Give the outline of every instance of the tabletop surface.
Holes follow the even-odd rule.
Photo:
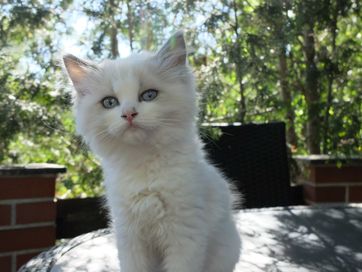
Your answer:
[[[349,205],[347,206],[298,207],[242,210],[235,215],[243,244],[241,255],[235,271],[259,272],[274,271],[282,272],[333,271],[362,271],[362,205]],[[28,263],[21,271],[41,271],[62,272],[83,271],[106,272],[119,271],[114,237],[110,230],[106,229],[80,236],[71,240],[65,244],[42,254]]]

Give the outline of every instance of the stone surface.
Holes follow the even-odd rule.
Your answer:
[[[323,271],[327,272],[354,271],[362,271],[362,248],[361,244],[362,230],[362,205],[351,205],[345,206],[302,207],[244,210],[235,215],[243,242],[243,247],[240,260],[234,271],[263,272],[273,271],[288,272],[308,272]],[[74,271],[105,272],[119,271],[118,266],[117,254],[113,234],[109,231],[98,232],[98,235],[87,234],[73,239],[69,242],[31,261],[20,271],[42,271],[51,267],[52,272]]]

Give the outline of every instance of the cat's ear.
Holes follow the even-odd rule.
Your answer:
[[[178,31],[166,42],[158,52],[156,56],[160,61],[162,66],[166,66],[167,68],[171,68],[180,65],[186,65],[187,63],[187,53],[186,48],[183,31]]]
[[[98,70],[97,66],[94,64],[76,57],[74,55],[68,54],[63,56],[64,65],[71,80],[75,88],[80,94],[84,95],[87,91],[83,89],[82,84],[88,74],[93,70]]]

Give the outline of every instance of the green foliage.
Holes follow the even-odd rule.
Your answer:
[[[71,92],[67,89],[56,61],[57,52],[61,51],[59,40],[70,35],[77,26],[71,25],[70,17],[85,16],[89,19],[89,24],[78,39],[90,58],[117,57],[126,46],[131,51],[156,49],[168,35],[180,28],[186,29],[188,43],[194,51],[189,58],[197,78],[201,109],[199,123],[268,122],[275,120],[284,120],[288,126],[287,135],[293,151],[299,153],[307,153],[313,151],[308,143],[315,139],[322,152],[328,154],[358,155],[362,154],[362,56],[361,51],[362,33],[361,6],[358,0],[277,0],[163,1],[114,0],[108,1],[58,0],[7,1],[0,6],[0,162],[7,163],[49,162],[64,164],[69,172],[62,176],[57,189],[58,195],[64,197],[100,195],[103,190],[101,183],[102,175],[99,164],[76,135],[71,110]],[[202,129],[202,133],[217,137],[218,130]],[[320,124],[311,131],[312,124]],[[312,60],[306,57],[312,53]]]
[[[56,75],[59,71],[54,57],[56,50],[55,29],[59,29],[57,35],[61,35],[65,30],[65,25],[62,19],[62,14],[71,2],[67,1],[42,1],[42,6],[36,1],[28,1],[24,3],[16,1],[3,4],[0,8],[1,12],[0,25],[0,60],[2,67],[0,75],[0,161],[5,164],[39,162],[43,162],[63,164],[67,167],[68,173],[62,176],[58,186],[58,196],[97,195],[102,191],[101,180],[101,173],[99,165],[82,144],[79,138],[75,136],[70,106],[70,93],[63,87],[57,86],[59,79]]]
[[[79,196],[83,197],[90,196],[97,196],[104,192],[101,184],[102,178],[102,172],[99,164],[92,154],[88,151],[87,147],[83,144],[80,138],[74,135],[74,124],[71,112],[68,109],[61,117],[63,121],[57,128],[51,126],[47,123],[41,125],[46,127],[50,135],[36,134],[30,136],[22,133],[18,133],[16,139],[13,140],[9,147],[10,151],[8,160],[5,160],[5,163],[10,163],[19,162],[24,163],[43,162],[60,164],[67,166],[67,173],[62,175],[57,185],[57,195],[60,197],[72,197]]]
[[[257,1],[240,1],[234,0],[212,5],[212,8],[203,6],[198,12],[208,14],[204,24],[197,29],[199,33],[210,35],[216,45],[209,48],[207,53],[193,58],[203,59],[203,63],[197,69],[201,79],[200,89],[207,95],[202,99],[204,111],[202,117],[208,122],[216,121],[223,122],[265,122],[275,120],[285,120],[298,136],[293,149],[299,153],[308,153],[308,132],[309,120],[315,118],[321,124],[313,137],[321,138],[320,145],[324,153],[333,154],[361,154],[361,98],[362,94],[360,77],[361,69],[361,14],[359,1],[287,1],[279,0]],[[315,74],[318,78],[318,85],[314,92],[318,99],[315,103],[310,100],[310,93],[307,92],[308,80],[306,76],[309,72],[306,64],[305,33],[307,24],[314,24],[313,32],[316,70]],[[309,116],[308,107],[316,103],[317,111],[312,113],[316,116]],[[285,58],[284,76],[281,73],[281,55]],[[287,97],[283,97],[283,76],[286,84]],[[244,110],[245,114],[240,113]]]

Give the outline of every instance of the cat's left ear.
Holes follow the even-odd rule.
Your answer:
[[[166,42],[158,52],[156,56],[161,61],[161,65],[166,67],[168,68],[172,68],[179,65],[186,65],[187,63],[187,53],[186,48],[183,31],[178,31]]]
[[[70,78],[76,90],[80,93],[84,95],[86,91],[83,86],[85,84],[82,84],[89,73],[93,70],[98,70],[97,66],[94,64],[76,57],[74,55],[68,54],[64,56],[63,55],[63,59],[65,67]]]

